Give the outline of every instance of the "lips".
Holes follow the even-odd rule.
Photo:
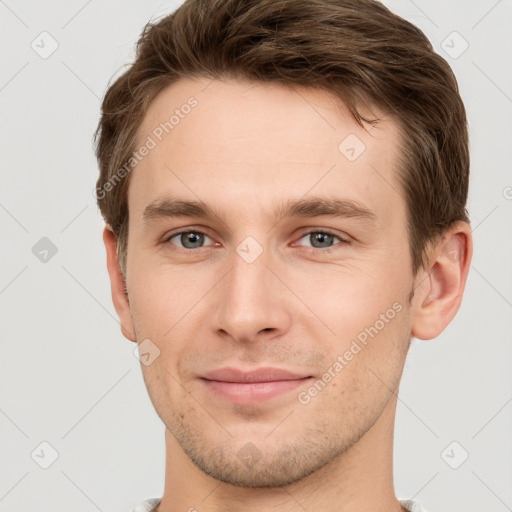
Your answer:
[[[245,372],[237,369],[227,368],[210,371],[203,377],[207,380],[235,383],[255,383],[279,381],[299,380],[309,376],[295,374],[282,369],[270,368],[262,368],[247,372]]]
[[[238,403],[252,403],[267,400],[297,388],[313,377],[306,375],[302,375],[278,368],[261,368],[250,371],[244,371],[233,368],[222,368],[207,373],[201,376],[201,380],[210,392],[225,399]]]

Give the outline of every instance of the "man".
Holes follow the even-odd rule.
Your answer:
[[[144,379],[153,405],[166,427],[166,472],[163,498],[143,501],[134,511],[291,511],[308,510],[353,512],[423,510],[418,503],[396,499],[392,477],[393,427],[400,379],[411,338],[432,339],[444,330],[459,309],[472,254],[472,239],[466,210],[469,164],[466,117],[454,75],[421,31],[372,0],[194,0],[185,2],[176,12],[144,28],[134,64],[107,90],[97,134],[100,175],[97,185],[98,204],[107,223],[104,234],[113,300],[125,338],[138,343]]]

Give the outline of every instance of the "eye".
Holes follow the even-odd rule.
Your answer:
[[[199,231],[185,231],[178,233],[171,236],[164,241],[185,249],[195,249],[203,247],[205,240],[213,240],[205,234]],[[178,241],[173,242],[174,238]]]
[[[304,247],[309,247],[315,250],[329,249],[337,245],[350,244],[349,240],[342,238],[338,235],[325,231],[315,230],[317,231],[310,231],[302,235],[298,242],[305,240],[300,244]],[[211,245],[213,241],[209,236],[202,232],[197,230],[189,230],[173,234],[165,239],[163,243],[169,243],[183,249],[201,249],[207,245]]]
[[[304,234],[299,240],[306,240],[308,243],[303,244],[307,247],[311,247],[315,249],[328,249],[336,245],[335,242],[337,240],[343,244],[345,243],[349,243],[349,241],[344,239],[339,236],[329,232],[325,231],[310,231]]]

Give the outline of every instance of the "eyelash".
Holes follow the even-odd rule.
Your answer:
[[[338,245],[342,246],[344,245],[348,245],[352,242],[327,229],[312,229],[301,234],[299,240],[314,233],[328,234],[333,236],[339,240],[339,244],[324,248],[320,248],[309,246],[305,246],[301,247],[302,250],[306,250],[307,252],[327,254],[331,252]],[[174,246],[170,241],[173,238],[184,233],[193,233],[205,235],[206,237],[211,238],[207,233],[198,229],[192,229],[188,228],[171,234],[164,239],[162,243],[165,245],[170,244]],[[190,248],[175,246],[177,250],[182,250],[188,252],[197,252],[208,247]]]

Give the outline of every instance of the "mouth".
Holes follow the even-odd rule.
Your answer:
[[[234,403],[256,403],[266,401],[296,389],[314,378],[309,375],[302,375],[293,373],[286,370],[275,368],[261,368],[247,372],[232,368],[222,368],[205,374],[199,378],[208,390],[216,396]]]

